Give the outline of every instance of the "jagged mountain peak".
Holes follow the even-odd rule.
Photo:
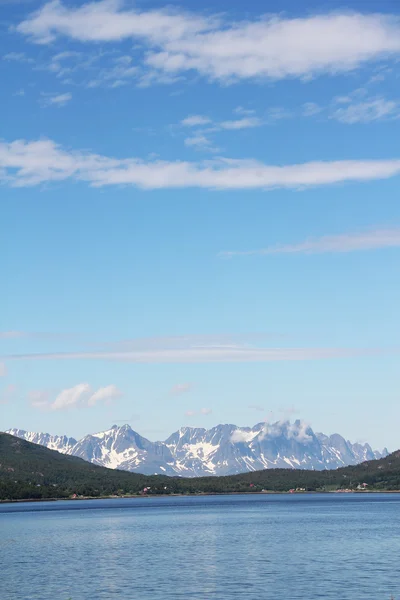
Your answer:
[[[74,438],[63,435],[52,435],[48,433],[42,433],[28,432],[24,430],[16,429],[11,429],[7,431],[7,433],[26,440],[30,442],[45,446],[50,449],[59,451],[61,453],[68,453],[69,448],[74,446],[77,442]]]
[[[8,430],[10,434],[64,453],[77,456],[98,465],[149,474],[161,474],[187,476],[216,475],[226,475],[269,468],[331,469],[387,456],[388,452],[386,448],[381,452],[372,450],[369,444],[351,443],[337,433],[328,436],[322,433],[314,433],[311,427],[299,418],[293,422],[283,420],[272,423],[262,421],[251,427],[239,427],[233,424],[219,424],[209,429],[193,427],[181,427],[164,441],[152,442],[132,429],[129,424],[114,425],[108,430],[87,435],[79,441],[65,436],[55,436],[16,429]]]

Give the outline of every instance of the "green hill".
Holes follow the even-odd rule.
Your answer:
[[[329,491],[342,488],[356,489],[358,485],[367,484],[367,489],[378,490],[400,490],[400,450],[383,459],[370,461],[358,465],[330,471],[310,471],[286,469],[272,469],[224,477],[185,478],[161,476],[147,476],[99,467],[75,457],[63,455],[57,452],[0,432],[0,500],[56,498],[67,498],[73,495],[94,497],[103,496],[140,494],[145,487],[149,487],[148,494],[172,494],[254,492],[265,490],[279,492],[294,489],[303,489],[307,491]]]
[[[150,477],[118,471],[96,466],[79,458],[61,454],[57,452],[4,433],[0,433],[0,499],[19,499],[62,498],[69,497],[74,494],[88,496],[110,495],[128,493],[137,493],[147,485],[151,485],[157,483],[157,487],[161,487],[161,481],[168,478],[158,476]]]

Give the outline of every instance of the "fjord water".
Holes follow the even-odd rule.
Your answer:
[[[0,596],[2,600],[99,600],[119,598],[126,600],[230,599],[260,600],[281,599],[389,600],[390,596],[400,597],[398,570],[400,554],[400,494],[301,494],[295,495],[248,495],[193,497],[175,497],[7,504],[0,505],[1,559]]]

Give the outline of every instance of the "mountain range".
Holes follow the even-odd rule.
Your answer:
[[[170,477],[163,475],[146,475],[101,467],[74,456],[67,455],[5,433],[0,433],[0,501],[57,499],[83,497],[87,498],[131,496],[246,493],[308,491],[330,492],[347,490],[400,491],[400,449],[384,458],[332,470],[278,469],[266,469],[222,477],[212,476],[198,478]]]
[[[293,422],[282,421],[271,424],[259,423],[252,427],[238,427],[234,425],[222,424],[210,429],[186,427],[181,428],[164,441],[152,442],[136,432],[127,424],[120,427],[116,425],[105,431],[87,435],[78,441],[71,437],[29,432],[17,429],[10,429],[6,433],[68,455],[79,457],[96,465],[148,475],[157,474],[186,477],[195,477],[213,475],[229,475],[271,468],[308,469],[317,470],[332,469],[388,456],[386,447],[380,452],[372,449],[369,444],[352,443],[338,434],[328,435],[316,433],[301,420]]]

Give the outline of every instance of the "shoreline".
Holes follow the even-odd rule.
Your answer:
[[[340,494],[340,495],[355,494],[400,494],[400,489],[398,490],[362,490],[340,491],[335,490],[329,491],[308,491],[300,492],[278,491],[244,492],[245,491],[235,492],[211,492],[207,493],[177,494],[131,495],[117,496],[113,495],[109,496],[96,496],[92,497],[88,496],[72,498],[52,498],[30,499],[20,499],[0,500],[0,504],[31,503],[56,502],[65,501],[71,502],[78,501],[103,500],[139,499],[182,497],[198,497],[221,496],[250,495],[248,496],[265,495],[291,495]]]

